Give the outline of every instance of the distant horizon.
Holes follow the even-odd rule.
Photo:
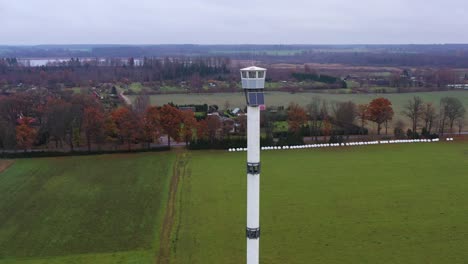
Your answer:
[[[282,43],[217,43],[204,43],[200,44],[196,43],[52,43],[30,44],[4,44],[0,43],[0,46],[21,47],[49,46],[172,46],[190,45],[197,46],[405,46],[403,45],[411,46],[415,46],[422,45],[426,46],[459,45],[468,45],[468,42],[459,42],[461,43],[453,42],[454,43],[449,42],[445,43],[290,43],[286,44]]]

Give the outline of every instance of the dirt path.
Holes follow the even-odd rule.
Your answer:
[[[170,264],[170,258],[172,245],[171,240],[171,235],[173,227],[177,202],[176,200],[177,196],[177,192],[178,184],[180,179],[184,174],[187,166],[188,160],[188,156],[187,152],[181,150],[178,154],[177,152],[176,160],[174,164],[173,173],[171,180],[170,185],[169,195],[166,208],[166,212],[164,217],[163,226],[160,235],[160,244],[159,253],[156,260],[156,264]]]
[[[0,160],[0,173],[1,173],[11,166],[14,162],[14,160]]]
[[[125,95],[124,96],[124,92],[121,92],[120,95],[121,97],[127,105],[131,106],[132,104],[131,100]]]

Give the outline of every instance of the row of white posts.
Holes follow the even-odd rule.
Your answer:
[[[440,141],[439,137],[434,139],[417,139],[395,140],[368,141],[359,142],[339,143],[310,144],[303,145],[281,146],[269,146],[261,147],[261,150],[276,150],[297,149],[317,148],[332,147],[337,147],[360,146],[367,145],[386,144],[390,144],[413,143],[427,143],[438,142]],[[229,148],[228,151],[231,152],[238,152],[247,151],[247,148]],[[453,141],[453,138],[446,138],[446,141]]]

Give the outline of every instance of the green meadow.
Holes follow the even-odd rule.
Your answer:
[[[245,263],[246,183],[245,166],[246,152],[208,151],[173,151],[175,152],[56,158],[20,159],[0,174],[0,264],[81,263]],[[261,198],[261,263],[465,263],[468,258],[468,194],[468,142],[451,142],[363,146],[359,147],[269,151],[262,151]]]
[[[468,144],[450,143],[428,143],[420,144],[368,146],[362,147],[276,151],[262,151],[261,199],[261,263],[466,263],[468,242],[468,196],[466,192],[468,185]],[[246,183],[245,168],[246,152],[213,152],[192,152],[187,158],[190,169],[181,177],[178,194],[178,217],[173,232],[172,263],[241,263],[245,262]]]
[[[468,91],[445,91],[443,92],[429,92],[407,93],[394,93],[348,94],[314,93],[294,93],[296,94],[281,92],[266,92],[265,101],[267,106],[287,106],[292,102],[305,106],[311,102],[313,97],[318,97],[332,103],[335,102],[352,101],[358,104],[368,103],[372,100],[379,97],[384,97],[388,99],[392,102],[396,117],[394,120],[399,118],[404,119],[401,113],[405,104],[414,96],[419,96],[426,102],[431,102],[438,106],[441,98],[449,96],[459,98],[467,109],[468,107]],[[171,102],[178,104],[215,104],[223,108],[227,100],[232,107],[245,107],[245,96],[241,92],[237,93],[225,93],[203,94],[172,94],[150,95],[151,104],[158,105],[162,105]],[[135,100],[136,96],[129,96],[130,100]]]
[[[25,159],[18,160],[0,175],[0,263],[147,263],[154,261],[159,245],[159,235],[165,210],[170,178],[172,174],[172,165],[175,155],[171,153],[163,154],[109,155],[77,157]]]

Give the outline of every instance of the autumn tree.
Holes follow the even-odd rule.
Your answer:
[[[28,117],[23,117],[19,119],[18,124],[16,127],[16,142],[18,147],[22,149],[26,152],[26,150],[32,147],[35,140],[36,134],[36,129],[31,126],[33,119]]]
[[[210,115],[206,118],[207,126],[207,130],[209,139],[212,143],[215,140],[219,130],[221,129],[222,125],[222,123],[219,116],[214,115]]]
[[[181,111],[175,107],[167,104],[160,108],[160,123],[163,130],[167,135],[168,143],[169,148],[171,143],[171,138],[178,142],[180,139],[180,128],[183,121],[183,117]]]
[[[45,106],[44,115],[42,119],[44,120],[42,130],[45,130],[47,137],[46,142],[48,141],[48,137],[55,141],[55,147],[63,147],[63,142],[66,138],[69,128],[71,120],[71,111],[72,107],[71,103],[65,101],[65,100],[57,98],[49,98]]]
[[[185,140],[186,144],[189,144],[193,137],[194,130],[196,129],[197,121],[195,117],[194,112],[189,110],[190,111],[182,111],[182,120],[181,133],[181,137]]]
[[[105,117],[103,111],[98,107],[89,106],[84,109],[82,124],[83,124],[83,130],[85,134],[87,143],[88,151],[91,151],[91,143],[93,140],[97,143],[100,142],[103,137],[104,133],[104,127]]]
[[[129,150],[131,149],[131,143],[137,140],[139,133],[140,126],[138,117],[134,111],[127,107],[122,107],[115,110],[111,113],[111,117],[114,123],[117,130],[117,134],[122,142],[126,142]]]
[[[118,140],[118,129],[116,125],[116,124],[111,116],[107,116],[105,119],[104,124],[104,138],[106,142],[111,143],[115,148],[115,145]]]
[[[376,123],[377,125],[377,134],[380,135],[381,127],[382,124],[391,120],[394,114],[392,107],[392,104],[388,99],[384,98],[375,98],[377,99],[372,100],[369,105],[369,120]]]
[[[404,109],[403,114],[411,120],[412,126],[413,138],[417,133],[418,121],[420,120],[423,112],[423,108],[424,106],[423,102],[421,98],[417,96],[415,96],[407,102],[408,103],[404,105]]]
[[[154,142],[159,142],[159,139],[161,135],[162,130],[161,123],[161,118],[159,109],[155,106],[152,106],[147,108],[144,114],[143,119],[143,138],[149,148],[151,143]]]
[[[198,121],[196,125],[196,138],[198,139],[202,139],[207,140],[209,136],[208,128],[208,124],[206,119],[201,119],[203,120]]]
[[[101,103],[93,97],[88,95],[77,94],[73,94],[69,100],[71,104],[71,108],[69,114],[69,120],[67,123],[67,132],[70,146],[73,152],[74,145],[79,147],[81,142],[81,134],[83,125],[84,117],[84,112],[86,108],[90,108],[101,109]],[[97,141],[98,137],[95,138]]]
[[[290,103],[289,107],[288,108],[288,119],[287,119],[289,127],[289,130],[293,133],[297,135],[299,134],[302,126],[306,124],[307,120],[307,115],[304,109],[297,104],[295,103]]]

